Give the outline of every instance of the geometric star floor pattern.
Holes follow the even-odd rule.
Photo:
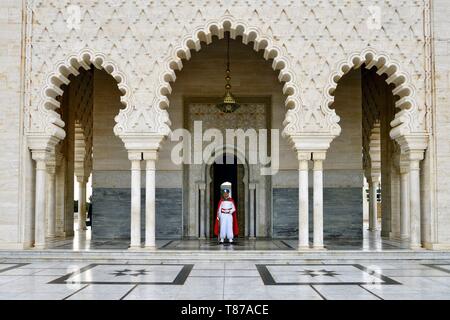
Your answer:
[[[302,263],[267,264],[245,261],[229,262],[218,262],[196,261],[192,263],[142,264],[127,264],[54,261],[22,263],[4,260],[0,264],[0,299],[81,300],[85,299],[114,300],[152,299],[163,300],[177,299],[192,300],[207,299],[211,300],[280,299],[288,300],[353,299],[373,300],[414,299],[450,299],[450,260],[358,260],[356,264],[349,261],[328,263],[324,261],[306,261]]]

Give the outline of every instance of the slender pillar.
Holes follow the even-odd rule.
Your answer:
[[[64,229],[65,195],[65,174],[66,170],[65,165],[65,161],[64,156],[59,151],[56,155],[56,189],[57,191],[55,196],[56,198],[56,208],[55,221],[56,219],[55,231],[56,237],[60,237],[64,236]]]
[[[309,249],[309,222],[308,191],[308,163],[310,159],[310,153],[298,153],[299,165],[299,240],[298,249],[301,250]]]
[[[130,233],[131,231],[130,240],[130,249],[137,249],[141,247],[141,153],[137,152],[129,154],[129,158],[131,161],[131,224]]]
[[[370,164],[370,170],[368,171],[369,197],[369,230],[374,231],[378,230],[378,213],[377,190],[379,186],[381,174],[381,133],[380,122],[376,121],[373,125],[371,131],[369,144]]]
[[[421,215],[420,192],[420,161],[416,159],[410,160],[410,211],[411,217],[410,226],[410,245],[412,249],[416,249],[421,248]]]
[[[400,179],[401,185],[401,214],[400,218],[401,238],[404,239],[408,239],[410,236],[410,205],[409,182],[409,172],[408,167],[402,166],[400,170],[401,180]]]
[[[199,199],[200,229],[200,239],[205,239],[206,237],[206,231],[207,217],[205,207],[206,195],[205,197],[206,189],[206,184],[204,183],[199,183],[198,189],[199,191]]]
[[[156,178],[155,173],[156,157],[151,159],[146,159],[146,204],[145,227],[145,248],[152,250],[156,250],[156,221],[155,192],[156,185],[155,184]]]
[[[77,178],[79,190],[78,211],[79,215],[78,230],[81,231],[87,230],[86,223],[86,186],[87,182],[85,176],[81,176]]]
[[[37,249],[41,249],[45,248],[46,244],[46,230],[45,221],[46,199],[46,179],[47,175],[46,170],[46,164],[43,158],[36,159],[36,178],[35,201],[35,242],[34,247]]]
[[[313,201],[314,205],[313,212],[313,249],[324,249],[323,236],[323,161],[325,158],[325,153],[314,153],[313,156],[314,163],[313,172]]]
[[[250,210],[249,233],[249,237],[250,239],[254,239],[256,238],[255,231],[255,198],[256,184],[254,183],[250,183],[249,186],[249,194]]]
[[[377,175],[371,175],[371,178],[369,184],[369,199],[370,203],[369,212],[369,229],[370,231],[374,231],[378,230],[378,225],[377,227],[378,222],[377,211],[378,207],[377,196],[377,191],[379,184],[379,176]]]
[[[48,181],[47,188],[47,236],[51,238],[56,236],[56,168],[55,164],[47,165],[47,183]]]

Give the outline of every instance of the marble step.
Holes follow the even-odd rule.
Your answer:
[[[79,261],[83,260],[88,261],[111,261],[156,262],[160,261],[181,262],[201,260],[202,261],[272,261],[297,261],[320,260],[352,260],[356,261],[361,260],[413,260],[417,259],[426,260],[450,260],[450,251],[436,251],[422,250],[418,251],[406,250],[372,251],[290,251],[258,251],[254,250],[250,251],[210,251],[188,250],[179,251],[171,250],[143,251],[115,250],[77,251],[69,250],[0,250],[0,259],[5,260],[68,260]]]

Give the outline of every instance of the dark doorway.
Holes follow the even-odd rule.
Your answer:
[[[236,204],[239,229],[239,235],[241,236],[245,234],[245,220],[244,203],[245,199],[243,183],[242,179],[243,165],[239,164],[236,156],[224,154],[215,160],[215,161],[211,168],[212,183],[211,186],[211,203],[210,226],[210,237],[214,237],[214,225],[216,217],[216,212],[219,201],[221,197],[221,185],[225,182],[231,183],[231,194]]]

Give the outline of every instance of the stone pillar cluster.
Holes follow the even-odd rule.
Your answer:
[[[130,250],[150,250],[152,251],[157,249],[156,240],[156,163],[158,158],[159,146],[164,136],[156,135],[154,136],[124,139],[125,145],[128,151],[128,157],[131,163],[131,212],[130,241]],[[141,237],[141,200],[142,176],[141,172],[143,167],[145,168],[145,219],[144,223],[145,229],[144,236],[145,234],[144,244],[142,244]]]
[[[298,152],[299,170],[299,239],[298,250],[306,250],[310,249],[309,236],[309,165],[311,159],[313,162],[313,241],[312,248],[316,250],[324,249],[323,232],[323,162],[326,156],[326,152],[323,151],[319,152]]]
[[[141,237],[141,178],[142,162],[145,162],[145,181],[145,240],[144,247],[149,250],[156,250],[156,210],[155,206],[156,202],[155,192],[156,186],[156,162],[158,154],[156,150],[149,152],[129,152],[129,159],[131,162],[131,207],[130,250],[139,250],[142,248]]]

